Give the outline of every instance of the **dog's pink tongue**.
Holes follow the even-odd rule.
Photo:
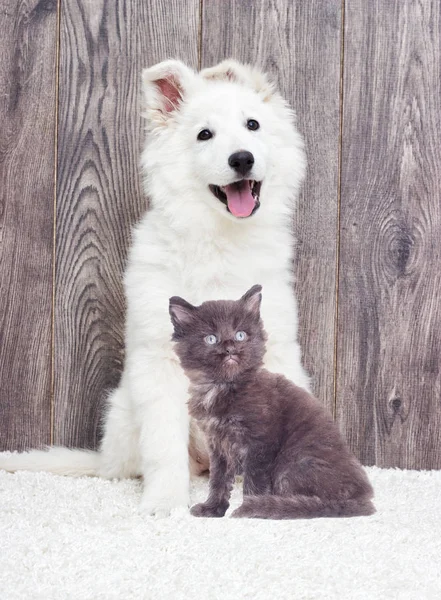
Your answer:
[[[228,208],[233,215],[237,217],[249,217],[255,207],[256,202],[252,195],[249,182],[246,180],[243,181],[234,183],[226,186],[224,189],[227,197]]]

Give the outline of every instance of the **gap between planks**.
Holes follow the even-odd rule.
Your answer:
[[[345,26],[345,0],[341,1],[341,33],[340,56],[340,78],[339,101],[339,132],[338,155],[338,171],[337,194],[337,222],[336,243],[335,306],[334,331],[334,359],[333,412],[333,418],[337,421],[337,378],[338,356],[338,328],[339,306],[339,287],[340,265],[340,236],[341,214],[341,191],[342,169],[343,122],[344,94],[344,48]]]
[[[55,69],[55,99],[54,116],[55,120],[54,147],[54,186],[53,209],[53,245],[52,284],[52,308],[51,331],[51,372],[50,395],[50,445],[53,446],[54,436],[54,418],[55,406],[54,399],[55,377],[55,300],[56,278],[56,239],[57,217],[57,194],[58,172],[58,131],[59,87],[60,46],[61,26],[61,0],[57,0],[56,48]]]
[[[199,11],[198,34],[198,71],[202,70],[201,69],[202,63],[202,42],[203,36],[202,38],[203,30],[203,0],[200,0],[199,5]]]

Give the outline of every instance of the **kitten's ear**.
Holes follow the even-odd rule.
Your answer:
[[[172,323],[174,327],[176,334],[182,333],[183,329],[187,325],[192,321],[196,308],[181,297],[172,297],[169,301],[169,311],[171,318]]]
[[[242,302],[246,310],[258,317],[260,316],[260,308],[262,297],[261,290],[262,292],[262,285],[254,285],[241,297],[240,302]]]
[[[188,89],[195,77],[195,73],[179,60],[167,60],[144,70],[142,74],[143,89],[145,106],[144,116],[146,117],[148,125],[152,130],[166,126],[172,117],[179,109]]]

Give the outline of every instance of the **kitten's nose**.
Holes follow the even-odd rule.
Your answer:
[[[236,350],[234,345],[232,344],[228,344],[225,348],[225,350],[229,355],[236,354]]]

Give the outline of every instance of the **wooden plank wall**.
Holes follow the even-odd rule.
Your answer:
[[[118,381],[123,362],[123,326],[124,304],[121,280],[132,225],[147,206],[140,184],[138,163],[143,134],[140,116],[140,69],[168,57],[178,57],[194,67],[211,65],[229,56],[264,66],[296,108],[299,128],[305,137],[309,167],[294,226],[298,243],[295,261],[304,361],[313,377],[315,392],[336,417],[354,450],[366,464],[415,468],[441,468],[441,387],[439,371],[441,351],[440,251],[441,130],[441,18],[438,0],[343,1],[185,0],[110,3],[84,0],[0,0],[0,360],[0,448],[17,449],[49,443],[95,447],[98,441],[100,415],[105,395]]]
[[[53,274],[54,168],[56,120],[55,113],[56,83],[55,79],[57,32],[57,5],[50,2],[18,2],[14,0],[0,0],[0,295],[0,447],[5,448],[18,448],[49,443],[51,439],[51,420],[50,416],[51,390]]]
[[[441,467],[441,72],[441,7],[438,1],[396,0],[392,2],[349,0],[345,11],[343,118],[341,194],[341,234],[337,377],[337,417],[352,445],[365,463],[413,468]]]
[[[138,164],[143,135],[140,115],[140,75],[142,68],[170,55],[179,57],[197,69],[198,58],[198,0],[182,3],[178,0],[169,3],[166,12],[163,4],[155,0],[147,2],[117,2],[73,0],[61,3],[59,86],[57,220],[55,297],[54,443],[71,446],[95,446],[98,438],[102,403],[106,393],[117,384],[123,364],[123,318],[125,306],[121,282],[131,227],[148,205],[141,191]]]
[[[289,98],[296,110],[299,128],[304,136],[308,153],[315,157],[309,163],[307,180],[301,195],[295,225],[297,244],[295,266],[298,282],[300,322],[300,336],[306,367],[313,377],[314,387],[323,402],[332,412],[334,401],[334,366],[333,362],[334,340],[335,293],[338,179],[341,6],[341,0],[301,2],[290,2],[279,0],[269,3],[205,0],[202,24],[202,67],[213,65],[229,55],[244,62],[258,63],[278,81],[285,96]],[[316,107],[311,114],[310,106]],[[300,55],[303,60],[295,61]]]

